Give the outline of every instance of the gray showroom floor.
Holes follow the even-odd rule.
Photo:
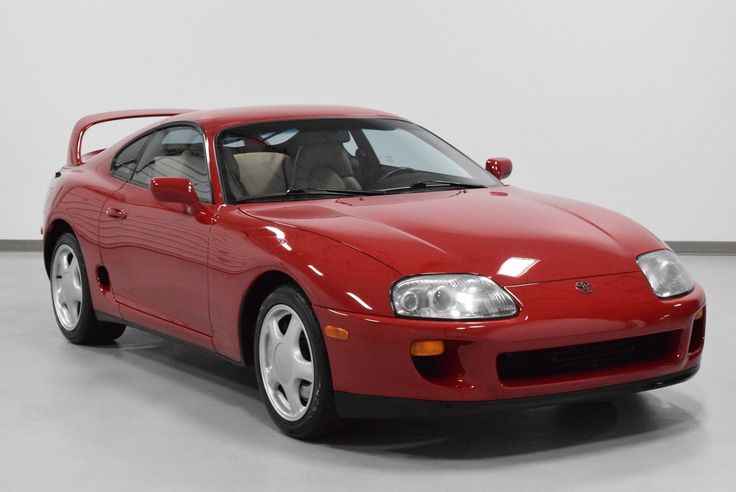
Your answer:
[[[568,490],[731,490],[736,478],[736,373],[733,362],[736,351],[736,257],[684,257],[694,276],[706,287],[709,302],[706,359],[696,378],[681,385],[620,399],[489,415],[481,418],[435,421],[358,421],[342,434],[320,443],[297,442],[280,434],[271,423],[257,393],[252,373],[197,349],[129,328],[116,345],[102,348],[77,347],[66,342],[56,330],[40,255],[33,253],[0,253],[0,267],[4,280],[0,285],[0,490],[373,490],[385,491],[406,490]]]

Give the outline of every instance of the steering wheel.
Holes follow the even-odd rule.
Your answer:
[[[379,178],[376,183],[377,184],[381,183],[391,177],[394,176],[405,173],[413,173],[418,172],[414,169],[409,167],[400,167],[393,169],[388,172]]]

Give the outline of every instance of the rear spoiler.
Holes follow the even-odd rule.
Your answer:
[[[107,112],[94,114],[83,117],[75,124],[70,140],[67,165],[77,166],[83,163],[82,148],[82,142],[85,132],[91,127],[100,123],[124,119],[154,117],[162,117],[173,116],[184,113],[194,111],[190,109],[136,109],[132,110],[127,110]],[[95,154],[100,152],[96,150]]]

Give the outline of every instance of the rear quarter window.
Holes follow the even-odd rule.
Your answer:
[[[148,134],[147,136],[140,138],[129,144],[121,151],[117,155],[113,160],[111,167],[111,174],[117,178],[126,181],[130,180],[136,168],[138,159],[149,137]]]
[[[130,182],[148,188],[151,179],[157,177],[180,177],[189,179],[202,202],[211,203],[211,189],[205,152],[203,135],[197,130],[188,126],[179,126],[162,129],[154,133],[140,157],[137,168]]]

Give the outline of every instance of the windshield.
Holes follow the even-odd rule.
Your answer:
[[[240,202],[292,198],[306,199],[337,195],[362,195],[430,191],[451,188],[469,188],[497,186],[501,183],[459,151],[425,129],[405,121],[390,119],[346,118],[286,121],[250,125],[224,130],[217,138],[217,149],[229,202]]]

